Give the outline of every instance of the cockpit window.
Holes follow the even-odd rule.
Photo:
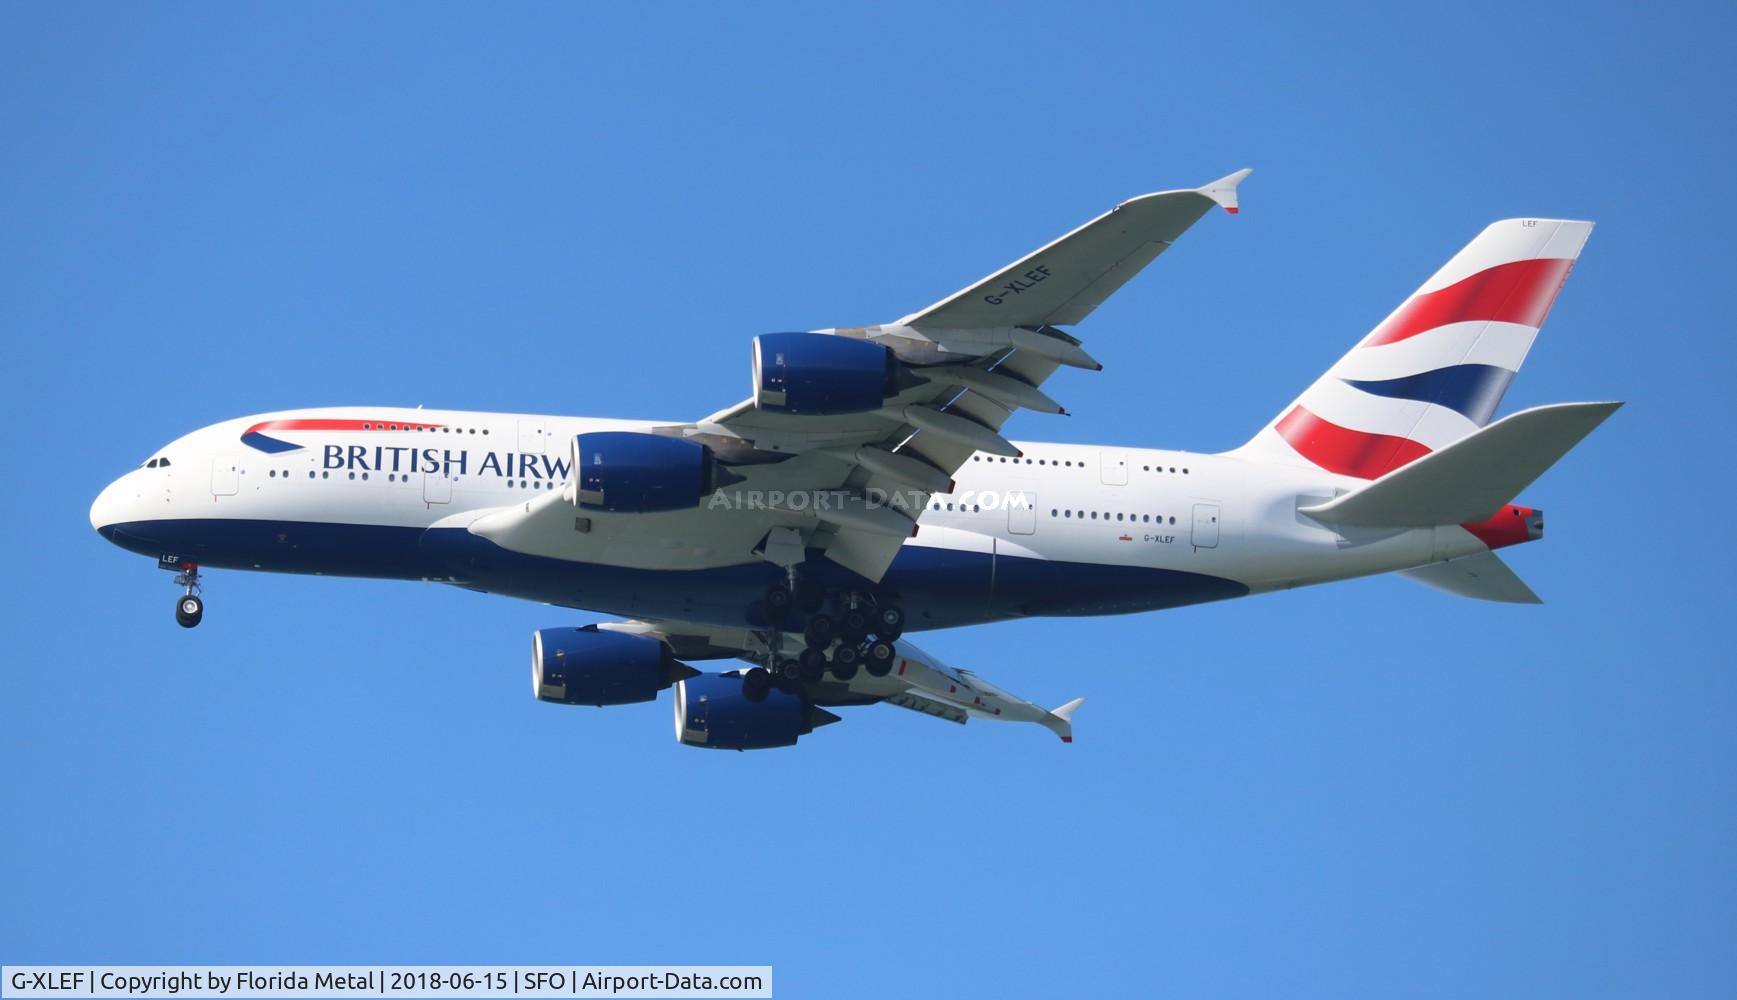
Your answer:
[[[143,468],[160,468],[169,467],[171,463],[167,457],[160,457],[146,462]]]

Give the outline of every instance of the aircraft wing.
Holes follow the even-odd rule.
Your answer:
[[[848,681],[838,681],[830,672],[823,680],[803,685],[806,698],[822,708],[886,703],[962,725],[973,718],[1001,721],[1037,723],[1055,733],[1063,742],[1072,743],[1072,717],[1085,701],[1080,697],[1051,710],[1004,691],[971,671],[952,667],[903,639],[896,642],[897,656],[889,675],[876,678],[860,670]],[[627,621],[599,624],[599,629],[654,637],[665,643],[678,660],[696,660],[737,657],[757,664],[769,654],[795,656],[799,639],[744,629],[729,629],[695,623]],[[767,640],[787,644],[777,651],[768,650]]]
[[[1075,338],[1052,325],[1079,321],[1167,247],[1215,204],[1236,212],[1236,186],[1250,172],[1244,169],[1201,188],[1154,193],[1133,199],[950,297],[889,325],[812,332],[885,346],[896,361],[895,391],[871,408],[840,414],[789,411],[763,406],[758,396],[689,424],[657,429],[705,444],[728,466],[731,478],[694,511],[666,514],[599,515],[584,538],[574,536],[574,488],[484,517],[470,529],[510,549],[562,558],[655,569],[728,565],[760,559],[791,565],[815,550],[870,582],[879,582],[934,494],[950,492],[954,473],[976,454],[993,461],[1018,461],[1022,454],[999,431],[1016,408],[1065,413],[1040,387],[1059,366],[1102,369]]]
[[[1250,172],[1245,169],[1199,189],[1171,191],[1137,197],[947,298],[887,326],[824,331],[889,344],[918,382],[876,411],[845,416],[801,416],[760,409],[752,398],[699,423],[764,450],[818,457],[814,486],[870,497],[905,496],[904,513],[914,519],[934,493],[949,491],[951,476],[978,451],[992,461],[1018,461],[1021,452],[998,433],[1016,408],[1061,414],[1067,411],[1040,388],[1059,366],[1102,369],[1075,339],[1052,324],[1077,322],[1168,247],[1215,203],[1236,212],[1236,186]],[[842,518],[820,523],[812,543],[834,561],[877,581],[910,532],[898,521],[848,523]]]
[[[1146,194],[1132,199],[972,285],[899,321],[912,326],[964,329],[1015,326],[1069,325],[1079,322],[1167,248],[1215,204],[1237,213],[1236,187],[1252,172],[1245,168],[1199,189]]]

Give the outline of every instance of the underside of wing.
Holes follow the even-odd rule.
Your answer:
[[[751,665],[709,674],[678,664],[675,670],[678,731],[689,744],[730,749],[752,749],[731,744],[726,733],[754,732],[759,727],[742,721],[761,713],[775,719],[781,710],[801,734],[839,719],[827,709],[885,703],[962,725],[970,719],[1036,723],[1072,743],[1072,717],[1084,700],[1078,698],[1051,711],[999,688],[970,671],[955,668],[903,639],[894,641],[895,656],[882,670],[828,668],[823,675],[804,677],[795,669],[795,639],[776,633],[742,629],[723,629],[698,623],[629,621],[600,624],[595,630],[618,636],[634,636],[662,643],[674,659],[694,661],[736,657]],[[697,706],[702,696],[712,703],[704,710]]]

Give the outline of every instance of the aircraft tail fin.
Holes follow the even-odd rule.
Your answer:
[[[1237,453],[1268,460],[1311,465],[1339,474],[1373,480],[1488,425],[1592,230],[1591,221],[1512,219],[1490,224]]]
[[[1459,558],[1404,571],[1400,575],[1449,594],[1481,600],[1506,603],[1539,604],[1544,602],[1494,552],[1486,551]]]
[[[1479,528],[1494,521],[1504,544],[1529,540],[1542,534],[1542,515],[1526,508],[1506,507],[1513,499],[1622,405],[1619,401],[1546,405],[1515,413],[1331,501],[1300,509],[1303,513],[1325,523],[1380,528],[1422,527],[1459,524],[1479,534]]]

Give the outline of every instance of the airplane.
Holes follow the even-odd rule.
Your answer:
[[[677,739],[688,746],[741,750],[791,746],[850,706],[886,703],[959,724],[975,718],[1038,723],[1069,743],[1080,698],[1048,710],[924,652],[906,634],[1026,617],[1133,614],[1390,572],[1459,596],[1520,604],[1540,600],[1495,551],[1543,537],[1543,513],[1515,498],[1622,404],[1613,401],[1545,405],[1493,418],[1593,227],[1583,220],[1511,219],[1491,223],[1244,445],[1223,453],[1008,440],[1000,431],[1016,410],[1066,413],[1042,386],[1060,368],[1103,369],[1066,328],[1079,323],[1215,206],[1235,215],[1246,168],[1202,187],[1137,196],[945,299],[884,325],[766,334],[752,340],[752,397],[698,420],[666,422],[392,407],[336,407],[256,414],[205,426],[168,444],[99,493],[89,515],[100,536],[175,573],[178,624],[199,625],[205,568],[435,581],[624,619],[538,630],[532,640],[532,692],[545,703],[604,706],[652,701],[672,687]],[[737,661],[712,673],[690,662]]]

